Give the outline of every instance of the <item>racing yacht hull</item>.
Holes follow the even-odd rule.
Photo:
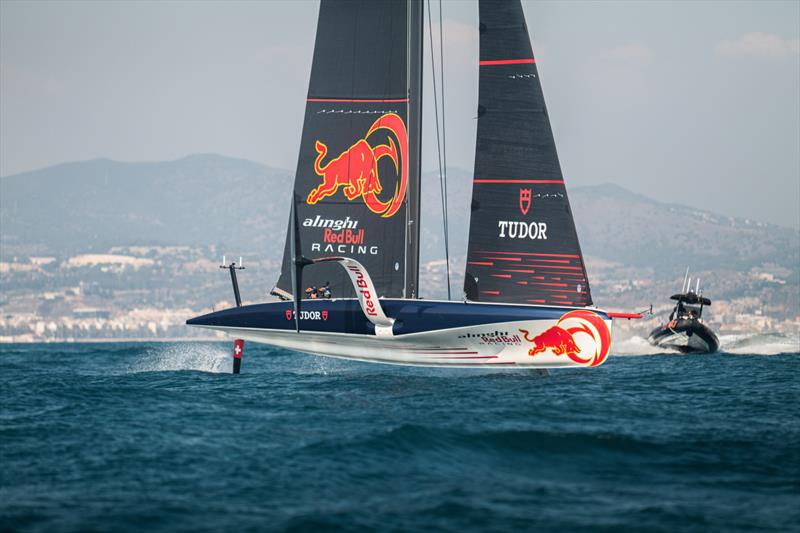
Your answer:
[[[292,302],[276,302],[231,308],[191,319],[186,324],[224,332],[232,337],[313,354],[380,363],[420,366],[455,367],[513,367],[546,368],[596,366],[605,362],[611,343],[611,317],[597,309],[402,299],[381,299],[381,306],[395,320],[390,330],[382,330],[367,319],[357,299],[303,300],[300,311],[299,332],[297,332]]]

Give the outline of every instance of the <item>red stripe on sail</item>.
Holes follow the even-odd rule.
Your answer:
[[[474,179],[472,183],[500,183],[523,184],[564,184],[563,180],[522,180],[500,179]]]
[[[529,263],[525,265],[528,266],[537,267],[541,268],[556,269],[577,270],[581,271],[583,269],[580,267],[572,266],[550,265],[545,265]]]
[[[532,253],[516,252],[494,251],[479,251],[476,253],[487,254],[496,254],[500,255],[505,254],[509,254],[527,256],[559,257],[575,258],[578,259],[581,257],[577,255],[564,254],[542,253]]]
[[[535,270],[515,269],[503,269],[504,272],[523,273],[527,273],[532,274],[536,272]]]
[[[581,273],[567,272],[558,272],[542,270],[537,270],[537,272],[549,275],[552,279],[556,279],[551,276],[558,275],[562,276],[564,281],[577,282],[585,281]]]
[[[506,261],[522,261],[522,257],[485,257],[485,259],[497,260]]]
[[[534,282],[535,285],[553,286],[560,287],[566,287],[569,285],[566,283],[558,283],[538,282]]]
[[[509,279],[513,276],[510,274],[491,274],[492,277],[503,278],[509,278]]]
[[[501,293],[498,291],[481,291],[482,294],[494,295],[498,295]]]
[[[545,300],[537,299],[529,299],[526,301],[533,303],[545,303]]]
[[[471,265],[488,266],[492,266],[495,264],[491,262],[468,262],[467,264]]]
[[[329,98],[307,98],[307,102],[321,102],[344,103],[409,103],[409,98],[393,99],[351,99]]]
[[[541,290],[549,292],[560,293],[566,293],[575,295],[578,294],[586,294],[585,290],[580,292],[572,290],[555,289],[551,289],[543,288],[539,290]]]
[[[531,64],[536,62],[535,58],[525,58],[521,59],[494,60],[483,60],[479,61],[479,66],[511,65],[514,64]]]

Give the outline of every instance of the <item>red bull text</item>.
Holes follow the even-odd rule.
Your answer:
[[[373,296],[369,290],[368,285],[360,268],[353,265],[348,265],[347,268],[356,274],[356,279],[357,291],[364,297],[364,312],[370,316],[375,316],[377,315],[375,303],[373,300]]]

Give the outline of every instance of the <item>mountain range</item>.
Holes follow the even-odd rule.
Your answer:
[[[254,255],[278,259],[283,250],[293,173],[250,161],[209,154],[199,154],[168,162],[130,163],[102,159],[69,163],[0,178],[0,244],[4,254],[68,254],[105,251],[113,246],[148,245],[217,245],[235,255]],[[630,267],[647,268],[658,275],[673,277],[690,265],[697,269],[725,268],[743,271],[764,265],[776,265],[796,273],[800,262],[800,233],[791,229],[658,201],[610,184],[568,189],[583,251],[587,256]],[[449,169],[447,194],[452,256],[455,264],[465,256],[471,186],[468,171]],[[427,174],[423,177],[422,262],[443,258],[442,210],[438,174]]]

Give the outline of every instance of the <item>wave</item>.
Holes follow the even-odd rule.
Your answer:
[[[789,335],[778,333],[761,333],[748,335],[744,334],[726,335],[720,336],[720,351],[733,354],[760,355],[770,355],[793,354],[800,353],[800,332],[796,335]]]
[[[662,348],[651,345],[646,338],[635,335],[625,339],[613,339],[610,356],[635,356],[672,354],[676,353]]]
[[[720,336],[720,348],[719,352],[740,355],[771,355],[794,354],[800,353],[800,335],[790,335],[779,333],[759,333],[755,334],[732,334]],[[611,352],[611,356],[675,355],[679,352],[666,350],[652,345],[643,337],[635,335],[627,338],[613,341]]]
[[[594,455],[601,451],[631,454],[660,453],[676,444],[663,442],[651,437],[639,437],[623,433],[604,431],[590,431],[532,428],[496,428],[473,431],[466,428],[440,427],[410,423],[406,423],[390,428],[375,429],[356,435],[337,435],[299,445],[302,452],[317,456],[326,456],[339,454],[345,451],[365,459],[380,456],[383,462],[387,456],[425,451],[439,452],[451,457],[461,450],[506,457],[510,454],[540,456],[546,453],[577,455]]]

